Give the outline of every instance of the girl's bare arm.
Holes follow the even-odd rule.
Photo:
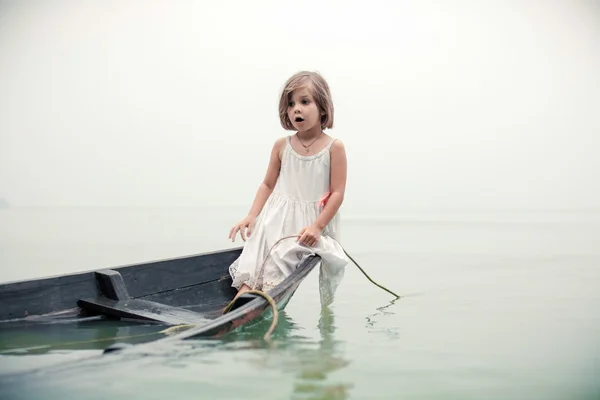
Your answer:
[[[272,149],[268,166],[265,176],[257,191],[254,201],[249,212],[248,216],[255,218],[257,217],[263,208],[268,198],[271,194],[274,188],[280,173],[281,161],[280,155],[286,138],[279,138],[274,144]]]
[[[316,220],[314,224],[321,232],[331,220],[338,210],[343,202],[345,191],[347,175],[347,162],[345,148],[343,144],[340,140],[336,140],[331,147],[330,190],[331,194],[324,208]]]

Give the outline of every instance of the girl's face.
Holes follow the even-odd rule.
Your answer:
[[[299,131],[307,131],[316,127],[321,128],[321,113],[315,101],[310,88],[306,87],[302,87],[295,90],[291,93],[290,100],[288,104],[288,116],[293,126]]]

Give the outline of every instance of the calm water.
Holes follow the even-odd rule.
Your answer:
[[[600,212],[486,212],[396,211],[345,219],[342,243],[372,278],[405,296],[391,304],[389,295],[374,286],[351,264],[331,310],[320,310],[316,271],[304,282],[282,315],[271,346],[260,341],[270,322],[265,320],[220,339],[143,347],[129,354],[93,359],[104,345],[91,345],[74,351],[54,344],[76,333],[52,329],[22,332],[17,339],[29,344],[33,339],[47,346],[0,353],[0,399],[95,399],[116,398],[139,399],[381,399],[600,399]],[[227,241],[227,231],[244,210],[180,209],[22,209],[0,210],[0,282],[9,281],[211,251],[238,245]],[[91,336],[102,338],[156,332],[156,327],[116,323],[97,331],[90,322]],[[40,375],[15,377],[9,374],[41,366],[49,367]]]

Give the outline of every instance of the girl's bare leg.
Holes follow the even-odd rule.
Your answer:
[[[236,300],[239,296],[246,292],[250,291],[251,289],[248,285],[244,284],[241,285],[237,293],[234,298],[233,298],[229,304],[230,304]]]
[[[241,285],[239,289],[237,294],[236,295],[233,300],[237,299],[240,295],[251,290],[251,289],[248,285],[244,284]]]

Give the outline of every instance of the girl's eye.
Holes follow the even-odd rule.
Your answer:
[[[307,100],[303,100],[303,104],[307,104],[310,102]]]
[[[291,107],[295,104],[293,102],[289,102],[288,105],[290,107]]]

